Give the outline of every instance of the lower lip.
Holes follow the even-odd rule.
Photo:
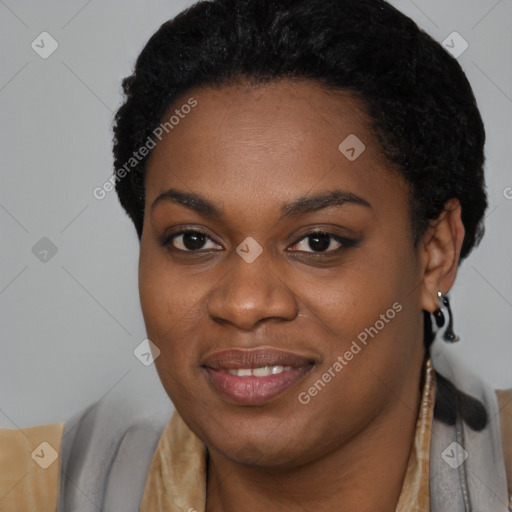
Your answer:
[[[236,404],[245,405],[259,405],[269,402],[277,397],[299,382],[310,370],[311,370],[312,366],[297,368],[277,374],[264,377],[257,377],[253,376],[241,377],[225,372],[210,368],[206,368],[211,383],[217,392]]]

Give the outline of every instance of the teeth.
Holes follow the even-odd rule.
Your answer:
[[[274,366],[267,366],[251,369],[231,369],[227,370],[229,374],[235,375],[241,377],[253,376],[260,377],[264,377],[272,375],[280,374],[284,371],[291,371],[293,367],[289,366],[276,365]]]
[[[265,377],[270,375],[274,373],[273,371],[274,367],[266,366],[265,367],[255,368],[252,370],[252,374],[257,377]]]

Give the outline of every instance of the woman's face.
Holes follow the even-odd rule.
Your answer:
[[[330,93],[313,83],[284,81],[260,86],[238,85],[196,90],[172,108],[179,111],[179,120],[154,148],[146,175],[146,205],[139,266],[140,299],[149,338],[161,351],[155,362],[161,381],[179,413],[210,450],[242,464],[285,467],[299,465],[332,452],[397,408],[411,409],[403,413],[413,415],[423,354],[421,293],[423,268],[413,247],[407,186],[402,177],[390,170],[380,151],[358,104],[348,93]],[[179,110],[187,102],[196,106]]]

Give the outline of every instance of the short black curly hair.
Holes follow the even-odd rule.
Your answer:
[[[199,2],[162,25],[150,39],[137,59],[133,74],[123,80],[124,102],[115,115],[113,148],[115,173],[127,163],[138,148],[143,147],[171,105],[194,87],[228,85],[242,78],[261,83],[289,77],[313,80],[329,88],[350,91],[359,98],[373,122],[374,133],[389,161],[396,165],[411,187],[413,232],[417,243],[432,219],[438,217],[447,199],[456,198],[461,202],[465,237],[461,252],[462,261],[479,242],[484,232],[482,219],[487,205],[483,170],[485,130],[471,87],[459,63],[438,43],[406,16],[383,0],[213,0]],[[144,210],[144,175],[150,152],[120,178],[116,174],[116,191],[123,207],[134,223],[139,239],[142,235]]]
[[[230,85],[243,79],[256,84],[285,79],[311,80],[331,90],[343,90],[353,94],[371,119],[373,132],[385,157],[409,183],[411,194],[411,219],[415,246],[432,220],[438,217],[448,199],[457,198],[461,204],[465,236],[460,256],[462,261],[479,242],[484,233],[483,216],[487,207],[483,167],[485,131],[472,89],[458,61],[409,18],[383,0],[207,0],[199,2],[162,25],[150,39],[137,59],[134,72],[123,80],[124,102],[115,115],[113,144],[116,190],[122,205],[134,223],[139,239],[143,231],[145,169],[150,154],[133,159],[134,152],[145,146],[169,109],[190,91],[201,87]],[[460,401],[472,405],[461,409],[466,420],[478,430],[485,424],[485,410],[469,399]],[[436,415],[449,423],[454,421],[450,399],[437,405]],[[429,312],[425,312],[424,341],[427,351],[434,340]]]

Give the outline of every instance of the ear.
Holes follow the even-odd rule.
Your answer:
[[[451,199],[445,205],[443,210],[437,219],[431,223],[424,236],[420,245],[420,254],[422,266],[422,309],[433,313],[438,307],[439,299],[436,292],[441,291],[444,295],[450,290],[456,278],[460,257],[460,253],[465,233],[464,227],[461,218],[461,205],[457,199]]]

